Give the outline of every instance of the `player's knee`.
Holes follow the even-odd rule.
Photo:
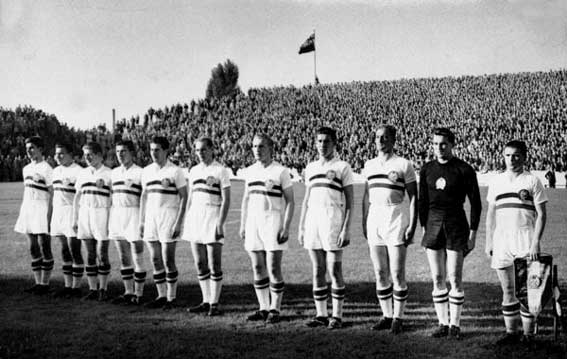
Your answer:
[[[63,261],[65,262],[69,262],[73,261],[73,258],[70,250],[67,246],[63,246],[61,249],[61,256]]]
[[[397,288],[404,287],[405,287],[405,282],[406,282],[405,278],[405,274],[404,271],[393,271],[392,274],[392,280],[394,284],[395,284]]]
[[[169,263],[165,263],[165,267],[167,272],[173,272],[177,271],[177,268],[175,262],[167,262]]]
[[[331,274],[332,279],[339,281],[342,281],[342,263],[340,262],[335,262],[331,267],[330,276]]]
[[[256,276],[264,276],[266,272],[266,269],[264,265],[259,263],[257,263],[252,266],[253,271]]]
[[[389,277],[390,275],[389,271],[382,269],[376,269],[375,272],[376,277],[379,282],[389,281]]]

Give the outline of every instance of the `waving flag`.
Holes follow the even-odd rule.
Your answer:
[[[315,51],[315,33],[313,33],[306,39],[300,47],[299,52],[299,54],[308,53],[314,51]]]

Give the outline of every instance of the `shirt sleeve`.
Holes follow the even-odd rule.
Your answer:
[[[291,180],[290,172],[288,168],[284,168],[280,174],[280,181],[282,189],[286,189],[292,186],[293,184]]]
[[[416,181],[416,175],[413,166],[409,160],[406,160],[405,163],[404,180],[406,184],[411,183]]]
[[[47,186],[52,186],[53,176],[53,171],[52,167],[48,164],[46,162],[45,171],[45,181]]]
[[[230,176],[227,168],[223,167],[220,174],[220,182],[221,188],[227,188],[231,187]]]
[[[496,178],[493,179],[493,180],[489,182],[488,187],[488,189],[486,199],[488,203],[493,203],[495,202],[496,192],[495,188],[496,186]]]
[[[427,166],[424,165],[420,171],[419,182],[419,195],[418,193],[419,201],[418,199],[419,217],[420,223],[422,227],[425,227],[427,222],[429,209],[429,197],[427,181],[427,174],[426,170]]]
[[[353,172],[350,165],[347,163],[343,171],[342,183],[343,187],[345,187],[353,184],[354,183]]]
[[[535,204],[539,204],[544,203],[548,201],[548,197],[546,193],[545,189],[541,181],[536,177],[534,177],[533,195],[534,201]]]
[[[177,167],[175,171],[174,177],[174,181],[177,189],[178,188],[179,189],[187,186],[187,183],[183,174],[183,170],[181,168]]]
[[[470,213],[470,230],[477,230],[480,223],[480,218],[482,210],[482,205],[478,183],[476,173],[472,167],[468,166],[465,174],[465,178],[467,182],[466,189],[467,187],[467,196],[469,200],[471,208]]]

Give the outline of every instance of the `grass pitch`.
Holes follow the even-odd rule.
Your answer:
[[[351,244],[345,251],[343,267],[347,288],[345,307],[345,328],[341,330],[311,329],[304,326],[304,320],[315,314],[311,294],[311,268],[308,255],[296,242],[297,225],[304,188],[300,183],[295,186],[296,212],[292,228],[290,248],[284,255],[283,267],[286,286],[281,323],[273,325],[246,322],[245,317],[257,307],[249,259],[238,236],[242,182],[233,182],[231,210],[227,222],[227,236],[223,256],[224,286],[221,302],[224,316],[211,318],[187,313],[185,307],[199,303],[201,298],[188,242],[181,242],[178,248],[179,287],[178,298],[181,307],[172,311],[148,310],[141,307],[124,307],[103,303],[96,303],[31,296],[21,292],[32,283],[26,237],[13,232],[22,193],[22,183],[0,183],[0,358],[236,358],[523,358],[566,358],[567,341],[562,333],[559,341],[554,343],[549,305],[540,320],[540,334],[537,348],[530,350],[523,347],[497,348],[493,344],[504,331],[500,310],[501,295],[497,279],[484,253],[484,216],[479,231],[477,247],[464,263],[465,301],[462,320],[463,340],[457,341],[431,339],[429,335],[437,322],[431,299],[431,284],[425,252],[417,243],[408,250],[407,267],[410,295],[406,309],[405,332],[397,336],[384,332],[372,332],[369,327],[379,318],[372,267],[361,229],[361,186],[355,188],[355,209]],[[549,190],[548,221],[542,251],[553,254],[559,269],[562,291],[567,297],[567,286],[562,275],[567,267],[566,220],[567,190]],[[118,271],[119,265],[115,248],[111,246],[113,270],[109,290],[115,296],[123,291]],[[52,287],[62,287],[60,245],[54,241],[53,248],[56,264],[52,282]],[[155,288],[150,279],[146,283],[145,300],[155,297]],[[418,244],[422,233],[418,229],[415,240]],[[146,252],[146,265],[151,268]],[[482,189],[483,198],[487,189]]]

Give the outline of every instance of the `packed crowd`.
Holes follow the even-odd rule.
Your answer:
[[[567,144],[565,136],[567,125],[567,70],[546,72],[388,81],[340,83],[296,88],[292,86],[284,87],[254,89],[233,99],[191,102],[158,110],[151,109],[141,118],[126,119],[117,127],[118,135],[132,140],[140,146],[139,160],[146,164],[149,159],[147,142],[152,135],[167,135],[177,147],[173,156],[186,166],[196,160],[191,151],[194,140],[203,135],[213,137],[219,150],[218,157],[234,171],[252,163],[250,148],[253,134],[262,131],[276,139],[278,160],[285,165],[300,170],[315,157],[312,132],[321,125],[328,125],[338,129],[341,140],[340,156],[351,164],[356,172],[361,170],[364,160],[373,156],[374,129],[378,123],[389,123],[400,129],[397,147],[400,154],[411,159],[418,168],[432,156],[429,146],[429,138],[432,127],[445,126],[456,131],[458,143],[456,154],[479,171],[496,170],[502,168],[500,157],[502,143],[514,138],[524,139],[530,146],[529,168],[535,170],[554,169],[561,172],[567,169]]]
[[[497,170],[502,168],[500,157],[502,143],[514,138],[525,140],[531,146],[527,167],[533,170],[567,171],[567,88],[567,70],[545,72],[416,79],[390,81],[337,83],[297,88],[292,86],[253,89],[232,99],[192,101],[188,104],[179,104],[157,110],[150,108],[144,115],[118,121],[114,133],[98,128],[84,133],[67,131],[74,144],[84,143],[87,138],[99,141],[107,149],[106,164],[113,166],[115,159],[111,144],[115,138],[131,139],[138,147],[137,161],[142,164],[149,163],[149,139],[156,135],[167,136],[175,146],[171,158],[184,166],[194,165],[193,142],[203,134],[213,138],[218,149],[217,158],[235,172],[252,163],[250,148],[253,135],[258,132],[265,132],[276,140],[277,161],[300,172],[315,156],[312,133],[320,126],[327,125],[338,129],[340,140],[339,154],[359,173],[365,160],[375,155],[373,147],[374,131],[378,123],[389,123],[400,129],[397,146],[399,154],[412,160],[417,169],[432,157],[428,138],[433,127],[444,126],[453,129],[457,135],[456,154],[479,171]],[[2,141],[0,152],[0,180],[17,180],[24,160],[23,139],[33,133],[11,131],[12,139]],[[45,114],[37,110],[27,115],[25,121],[44,118]],[[0,117],[5,116],[6,111],[0,111]]]

